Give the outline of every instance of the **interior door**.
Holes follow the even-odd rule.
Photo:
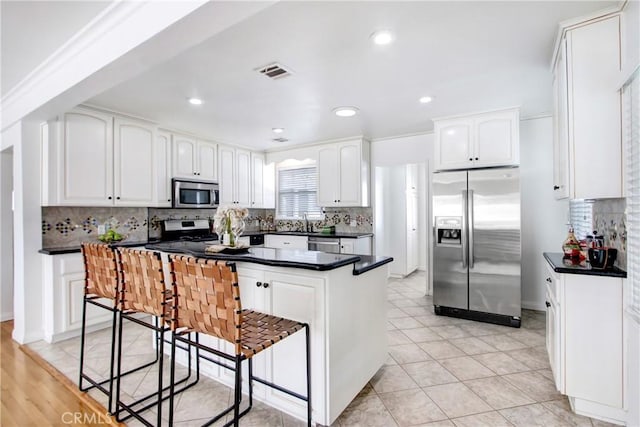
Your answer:
[[[467,171],[455,172],[433,173],[433,228],[434,232],[433,257],[433,299],[434,305],[464,309],[468,309],[468,274],[466,250],[465,211],[466,203]],[[457,223],[459,240],[455,242],[451,237],[451,229],[445,228],[440,229],[437,225],[440,220],[443,224]]]
[[[520,262],[521,257],[520,238],[520,195],[519,172],[518,168],[502,168],[469,171],[468,186],[469,197],[468,212],[469,230],[468,234],[469,256],[469,310],[519,317],[521,313]]]

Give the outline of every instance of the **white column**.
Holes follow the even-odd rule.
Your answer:
[[[13,213],[12,209],[13,171],[13,148],[8,148],[0,152],[0,259],[0,321],[4,321],[13,319]]]
[[[14,223],[13,231],[14,239],[14,324],[13,339],[22,344],[42,339],[42,273],[41,256],[38,252],[41,246],[40,165],[39,123],[21,120],[2,133],[2,138],[13,147]]]

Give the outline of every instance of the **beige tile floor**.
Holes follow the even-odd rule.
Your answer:
[[[545,316],[543,312],[523,310],[522,327],[518,329],[434,315],[431,297],[424,296],[425,273],[417,272],[403,279],[391,279],[388,286],[387,332],[389,344],[389,356],[385,364],[352,402],[333,425],[338,426],[470,426],[606,426],[606,423],[573,414],[566,398],[558,393],[554,386],[545,348]],[[200,425],[216,410],[230,404],[232,395],[230,389],[206,378],[176,399],[176,426]],[[77,381],[79,342],[77,338],[50,345],[42,342],[30,346],[73,381]],[[153,355],[147,331],[138,327],[127,327],[123,339],[126,349],[125,366],[135,366]],[[104,376],[108,370],[108,330],[89,334],[87,341],[87,368],[97,376]],[[304,423],[258,402],[249,414],[241,420],[241,426],[298,426]],[[128,376],[123,382],[124,399],[142,396],[153,390],[157,380],[157,367],[153,367]],[[91,395],[106,405],[106,399],[102,393],[91,391]],[[149,411],[147,416],[150,421],[155,420],[155,412]],[[181,369],[178,375],[186,374],[186,369]],[[128,425],[140,425],[136,420]]]

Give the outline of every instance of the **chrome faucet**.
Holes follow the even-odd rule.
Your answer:
[[[309,224],[308,217],[307,213],[304,213],[303,215],[305,226],[305,231],[308,232],[309,232]]]

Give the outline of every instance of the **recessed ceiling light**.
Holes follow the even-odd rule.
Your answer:
[[[351,117],[357,114],[359,110],[355,107],[347,106],[343,106],[345,107],[338,107],[333,110],[334,114],[340,117]]]
[[[433,99],[433,97],[429,96],[424,96],[419,99],[419,101],[420,103],[425,104],[430,103]]]
[[[284,132],[284,128],[272,128],[272,131],[275,133],[279,134],[283,132]]]
[[[193,98],[188,98],[188,102],[193,105],[202,105],[203,103],[203,101],[202,100],[198,98],[194,98],[192,97]]]
[[[381,30],[373,33],[370,37],[376,45],[387,45],[391,43],[394,39],[393,33],[391,31],[387,30]]]

